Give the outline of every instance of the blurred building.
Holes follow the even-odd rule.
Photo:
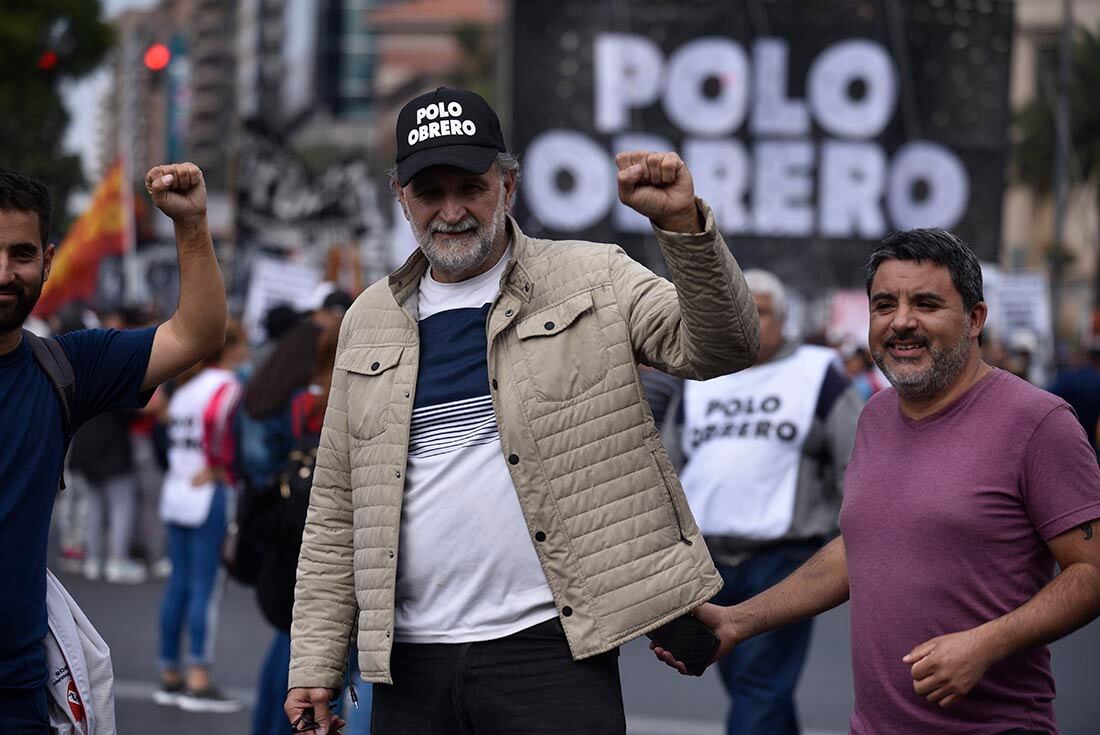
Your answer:
[[[373,35],[376,56],[374,85],[376,105],[374,141],[379,157],[391,161],[394,154],[393,132],[398,111],[412,97],[442,85],[452,85],[475,89],[492,102],[496,97],[496,59],[506,0],[408,0],[381,5],[365,14]]]
[[[1100,243],[1100,224],[1097,220],[1097,205],[1100,195],[1092,185],[1071,190],[1065,228],[1065,243],[1070,256],[1062,281],[1062,306],[1058,321],[1061,334],[1073,340],[1082,335],[1090,323],[1094,296],[1098,283],[1098,263]],[[1020,109],[1047,85],[1054,85],[1057,76],[1058,52],[1062,23],[1062,0],[1016,0],[1016,36],[1013,52],[1013,69],[1011,92],[1013,108]],[[1038,195],[1018,182],[1010,180],[1005,199],[1003,233],[1002,264],[1007,270],[1028,269],[1047,269],[1054,230],[1054,201],[1050,195]],[[1096,0],[1077,0],[1073,4],[1074,24],[1095,30],[1100,27],[1100,3]]]
[[[215,0],[165,0],[149,10],[125,12],[113,20],[120,39],[110,62],[111,85],[102,102],[101,166],[117,157],[120,145],[126,145],[132,157],[135,178],[151,166],[169,160],[192,160],[203,169],[209,187],[216,190],[224,189],[228,168],[228,150],[225,144],[232,131],[233,109],[231,104],[236,56],[234,49],[236,15],[234,4]],[[149,67],[146,55],[154,44],[161,44],[169,51],[164,67]]]

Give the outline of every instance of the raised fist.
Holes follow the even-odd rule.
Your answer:
[[[146,189],[159,209],[178,223],[200,217],[205,217],[207,204],[206,187],[201,170],[192,163],[157,165],[147,173],[145,179]]]
[[[619,198],[623,203],[647,217],[656,225],[662,229],[675,232],[701,232],[704,226],[696,206],[693,180],[685,164],[677,154],[672,152],[659,153],[639,151],[617,153],[615,161],[619,170],[617,175]]]

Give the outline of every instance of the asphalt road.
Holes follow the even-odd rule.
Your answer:
[[[155,705],[149,698],[157,683],[157,623],[162,584],[153,582],[131,587],[89,582],[78,576],[61,575],[62,581],[86,611],[110,646],[115,664],[118,730],[121,735],[150,731],[165,735],[200,733],[211,735],[243,735],[249,731],[250,710],[231,715],[193,714]],[[635,641],[624,648],[620,662],[630,735],[721,735],[727,699],[714,671],[699,679],[682,677],[655,660],[643,641]],[[797,695],[806,735],[838,735],[846,732],[852,697],[847,606],[819,617],[807,666]],[[251,705],[256,677],[272,632],[257,610],[251,590],[229,583],[224,591],[218,624],[215,675],[218,684]],[[1062,735],[1098,735],[1100,725],[1100,623],[1095,623],[1053,646],[1055,676],[1058,688],[1057,713]]]

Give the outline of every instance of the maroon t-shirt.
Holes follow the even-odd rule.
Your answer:
[[[1066,402],[1006,372],[995,370],[943,411],[916,422],[903,415],[893,388],[874,395],[861,414],[853,454],[847,471],[841,521],[850,581],[852,650],[855,702],[850,728],[853,735],[990,735],[1021,727],[1056,731],[1053,710],[1055,688],[1046,646],[995,663],[967,697],[944,709],[915,693],[909,667],[901,659],[916,645],[938,636],[969,629],[1006,614],[1026,603],[1053,577],[1054,559],[1044,542],[1100,515],[1100,469],[1080,425]]]

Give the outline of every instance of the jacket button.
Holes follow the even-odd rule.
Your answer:
[[[404,394],[404,398],[408,399],[410,397],[410,393],[409,391],[405,391]]]
[[[505,315],[506,317],[510,317],[514,314],[514,310],[510,309],[509,309],[505,311]]]
[[[380,368],[380,363],[376,361],[371,364],[370,368],[372,371],[376,371]]]
[[[564,617],[570,617],[573,612],[572,607],[568,606],[563,607],[561,612]]]
[[[543,531],[538,531],[535,535],[535,540],[538,542],[542,542],[546,540],[546,535]]]
[[[519,463],[520,459],[516,454],[513,453],[508,456],[508,460],[510,464],[515,465]]]
[[[389,558],[392,559],[393,559],[395,555],[393,551],[391,549],[388,553]]]
[[[494,391],[498,388],[498,383],[496,379],[492,379],[491,382],[491,386]]]
[[[396,478],[400,478],[401,477],[401,473],[398,469],[398,471],[395,471],[395,476]]]
[[[547,330],[551,330],[555,328],[555,323],[551,321],[549,321],[544,324],[544,328]]]

